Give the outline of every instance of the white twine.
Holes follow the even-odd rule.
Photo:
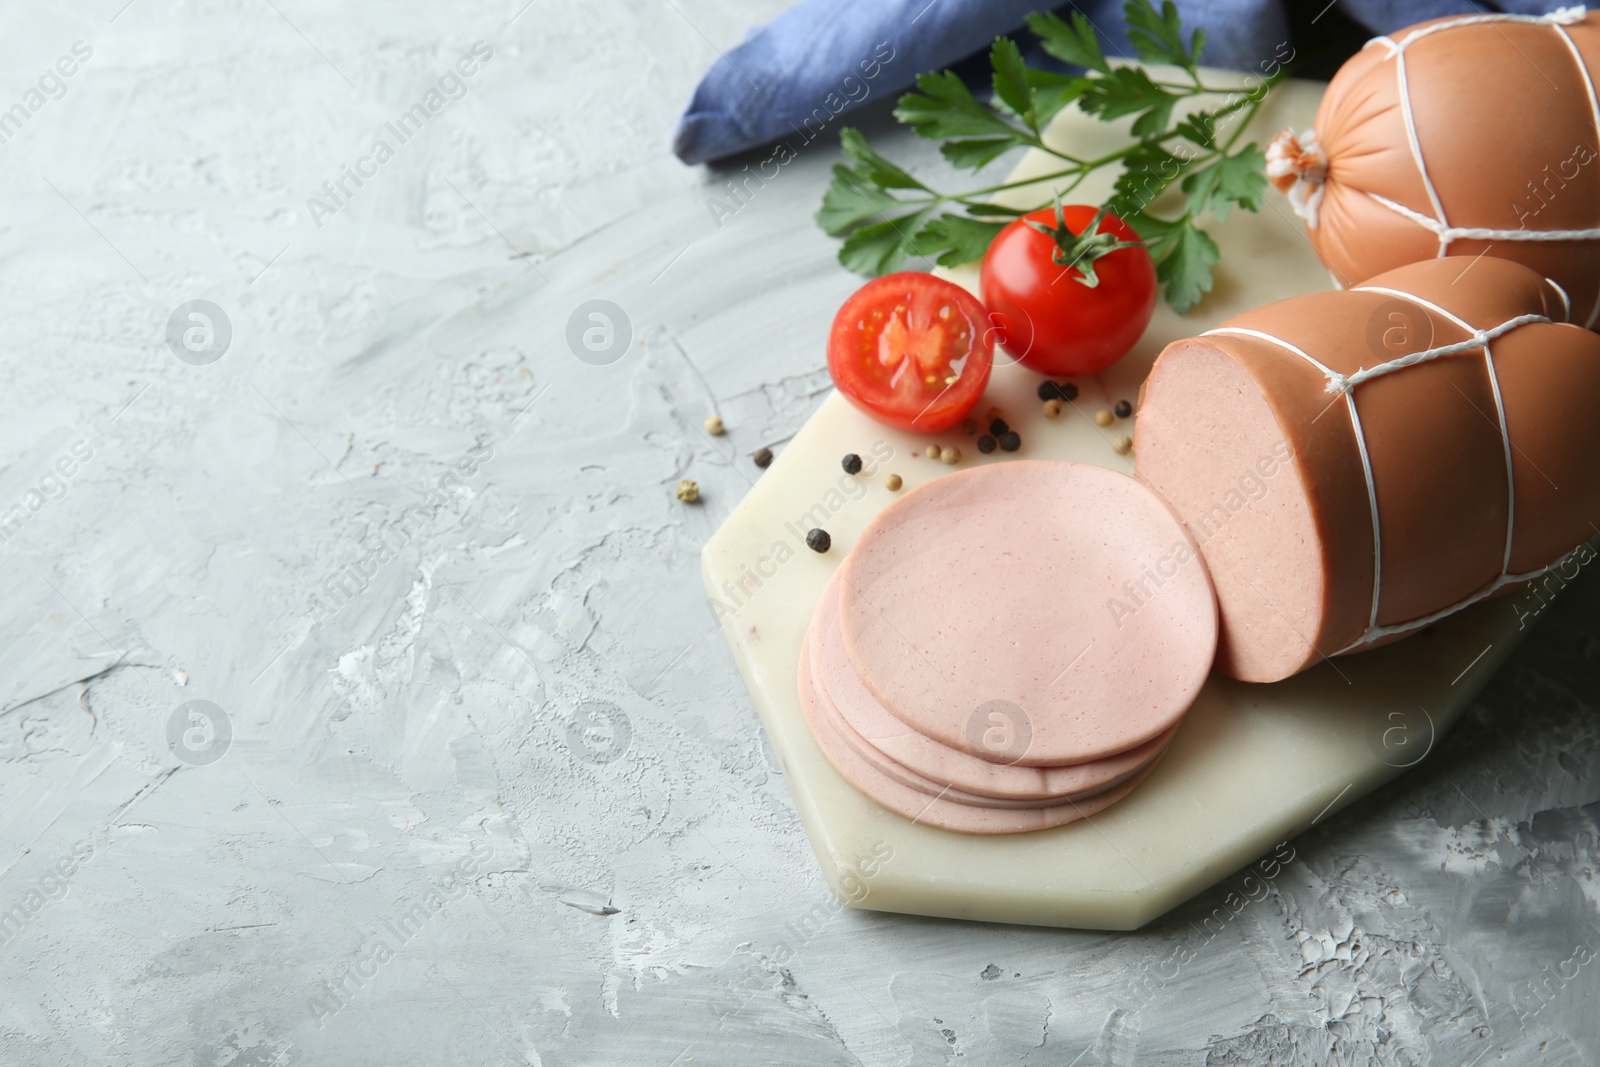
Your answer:
[[[1548,323],[1553,321],[1544,315],[1529,314],[1515,317],[1488,329],[1475,331],[1465,340],[1409,354],[1370,368],[1363,368],[1349,375],[1330,372],[1326,391],[1330,393],[1349,391],[1363,382],[1412,366],[1444,357],[1487,347],[1489,342],[1505,333],[1522,325],[1539,322]],[[1393,294],[1439,310],[1465,328],[1470,329],[1465,323],[1434,305],[1405,293],[1380,287],[1357,287],[1354,291],[1383,292]]]
[[[1503,574],[1483,589],[1446,608],[1426,616],[1403,623],[1385,626],[1370,625],[1357,640],[1333,654],[1340,655],[1362,648],[1382,638],[1410,632],[1423,628],[1492,596],[1507,587],[1535,580],[1562,565],[1572,553],[1567,553],[1553,563],[1533,571],[1517,574]]]
[[[1600,240],[1600,227],[1580,229],[1546,230],[1481,228],[1446,226],[1436,219],[1375,193],[1367,192],[1368,197],[1433,233],[1440,238],[1441,248],[1448,248],[1449,244],[1458,239],[1528,241]]]
[[[1558,26],[1571,25],[1584,21],[1587,13],[1585,5],[1576,5],[1556,9],[1544,15],[1528,15],[1504,13],[1487,13],[1451,19],[1413,30],[1399,41],[1387,35],[1377,37],[1367,42],[1367,46],[1382,44],[1389,48],[1389,54],[1384,58],[1391,58],[1399,54],[1416,41],[1436,33],[1466,25],[1500,22],[1543,24]]]
[[[1404,126],[1409,146],[1437,220],[1440,226],[1447,227],[1448,223],[1441,201],[1424,161],[1416,129],[1403,51],[1397,51],[1395,55],[1398,84]],[[1444,257],[1449,243],[1441,239],[1438,257]]]
[[[1563,308],[1562,322],[1571,322],[1571,302],[1564,288],[1552,279],[1546,278],[1546,282],[1555,290],[1562,300]]]

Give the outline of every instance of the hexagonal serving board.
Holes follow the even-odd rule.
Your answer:
[[[1328,662],[1280,684],[1252,685],[1212,676],[1156,771],[1126,799],[1093,817],[1054,830],[978,838],[934,829],[889,813],[847,784],[827,762],[811,737],[800,706],[796,678],[801,639],[825,583],[872,518],[895,497],[882,483],[889,472],[904,478],[903,492],[953,469],[919,454],[930,442],[961,447],[961,465],[1008,461],[1002,452],[985,458],[959,430],[926,438],[888,430],[858,412],[837,393],[829,396],[706,545],[701,564],[714,609],[751,693],[827,881],[844,902],[867,909],[1000,922],[1105,929],[1136,929],[1418,762],[1454,721],[1520,637],[1518,614],[1509,599],[1486,602],[1388,648]],[[1120,399],[1133,399],[1160,348],[1262,303],[1329,287],[1329,280],[1280,197],[1270,196],[1260,215],[1237,212],[1210,229],[1223,251],[1214,292],[1182,319],[1163,306],[1136,351],[1098,377],[1077,380],[1082,395],[1058,420],[1046,420],[1034,392],[1041,378],[1017,366],[997,366],[982,409],[997,405],[1025,442],[1017,457],[1070,459],[1133,472],[1133,462],[1113,449],[1116,436],[1133,432],[1131,418],[1101,429],[1090,416]],[[1266,104],[1247,135],[1262,143],[1280,128],[1309,126],[1323,85],[1287,82]],[[1049,136],[1091,155],[1118,147],[1124,134],[1072,112],[1058,119]],[[821,556],[804,547],[805,532],[815,525],[830,531],[834,548]],[[851,451],[876,464],[860,479],[843,474],[839,458]],[[1086,203],[1102,199],[1109,182],[1090,180],[1073,197]],[[1024,157],[1015,177],[1045,173],[1049,157]],[[949,275],[975,289],[975,270]]]

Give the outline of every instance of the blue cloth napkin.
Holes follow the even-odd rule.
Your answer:
[[[919,73],[951,67],[987,46],[996,35],[1024,33],[1027,13],[1055,6],[1048,0],[800,0],[771,22],[751,30],[744,42],[717,60],[700,83],[674,134],[673,152],[687,164],[712,161],[782,139],[805,141],[842,124],[838,117],[868,100],[897,95],[910,87]],[[1309,0],[1175,0],[1186,28],[1208,31],[1202,60],[1210,66],[1261,71],[1291,38],[1286,5]],[[1543,14],[1571,0],[1506,0],[1492,5],[1466,0],[1333,0],[1346,16],[1381,34],[1430,18],[1495,10]],[[1086,0],[1057,8],[1064,15],[1078,9],[1101,31],[1107,55],[1133,55],[1122,16],[1122,0]]]

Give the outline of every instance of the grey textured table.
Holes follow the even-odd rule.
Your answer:
[[[1600,807],[1600,582],[1587,573],[1550,609],[1462,726],[1406,777],[1292,843],[1294,858],[1258,892],[1234,879],[1133,936],[986,926],[843,911],[829,899],[699,584],[698,548],[758,474],[747,453],[794,432],[828,386],[820,353],[833,308],[854,285],[810,221],[833,150],[820,140],[766,181],[679,167],[665,149],[672,121],[704,66],[780,3],[395,3],[360,9],[295,0],[103,0],[4,16],[0,94],[0,308],[6,420],[0,430],[0,648],[0,1061],[9,1064],[1032,1064],[1595,1063]],[[673,498],[680,477],[699,480],[701,505]],[[897,139],[893,148],[932,167],[928,148]],[[715,411],[731,432],[708,439],[698,425]]]

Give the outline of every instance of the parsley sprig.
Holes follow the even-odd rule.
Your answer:
[[[993,98],[981,103],[952,71],[922,74],[894,113],[921,136],[940,141],[940,153],[955,167],[977,171],[1014,148],[1037,149],[1061,161],[1062,167],[1040,177],[954,193],[939,192],[873,150],[857,129],[843,128],[839,137],[846,162],[834,164],[833,179],[816,217],[824,232],[843,239],[838,258],[849,269],[872,276],[898,270],[909,256],[927,257],[946,267],[980,259],[1004,223],[1026,211],[994,204],[988,197],[1019,186],[1053,182],[1056,196],[1067,197],[1091,174],[1109,166],[1122,167],[1103,207],[1127,221],[1145,242],[1155,263],[1166,301],[1183,314],[1210,290],[1219,248],[1198,222],[1207,216],[1223,221],[1234,205],[1254,212],[1263,204],[1265,156],[1255,143],[1236,143],[1267,94],[1283,75],[1281,66],[1250,91],[1205,85],[1198,70],[1205,30],[1185,35],[1172,0],[1126,0],[1125,9],[1130,38],[1142,62],[1179,68],[1180,81],[1159,80],[1139,65],[1111,65],[1090,22],[1078,12],[1067,21],[1052,13],[1034,13],[1026,22],[1047,53],[1085,72],[1075,76],[1027,67],[1016,42],[1001,36],[991,47]],[[1132,115],[1132,144],[1093,159],[1080,157],[1046,142],[1042,133],[1057,114],[1070,105],[1107,122]],[[1174,219],[1152,215],[1148,205],[1175,184],[1185,196],[1183,211]],[[1198,96],[1221,96],[1221,103],[1172,121],[1178,103]],[[1219,138],[1219,131],[1237,115],[1232,130]]]

